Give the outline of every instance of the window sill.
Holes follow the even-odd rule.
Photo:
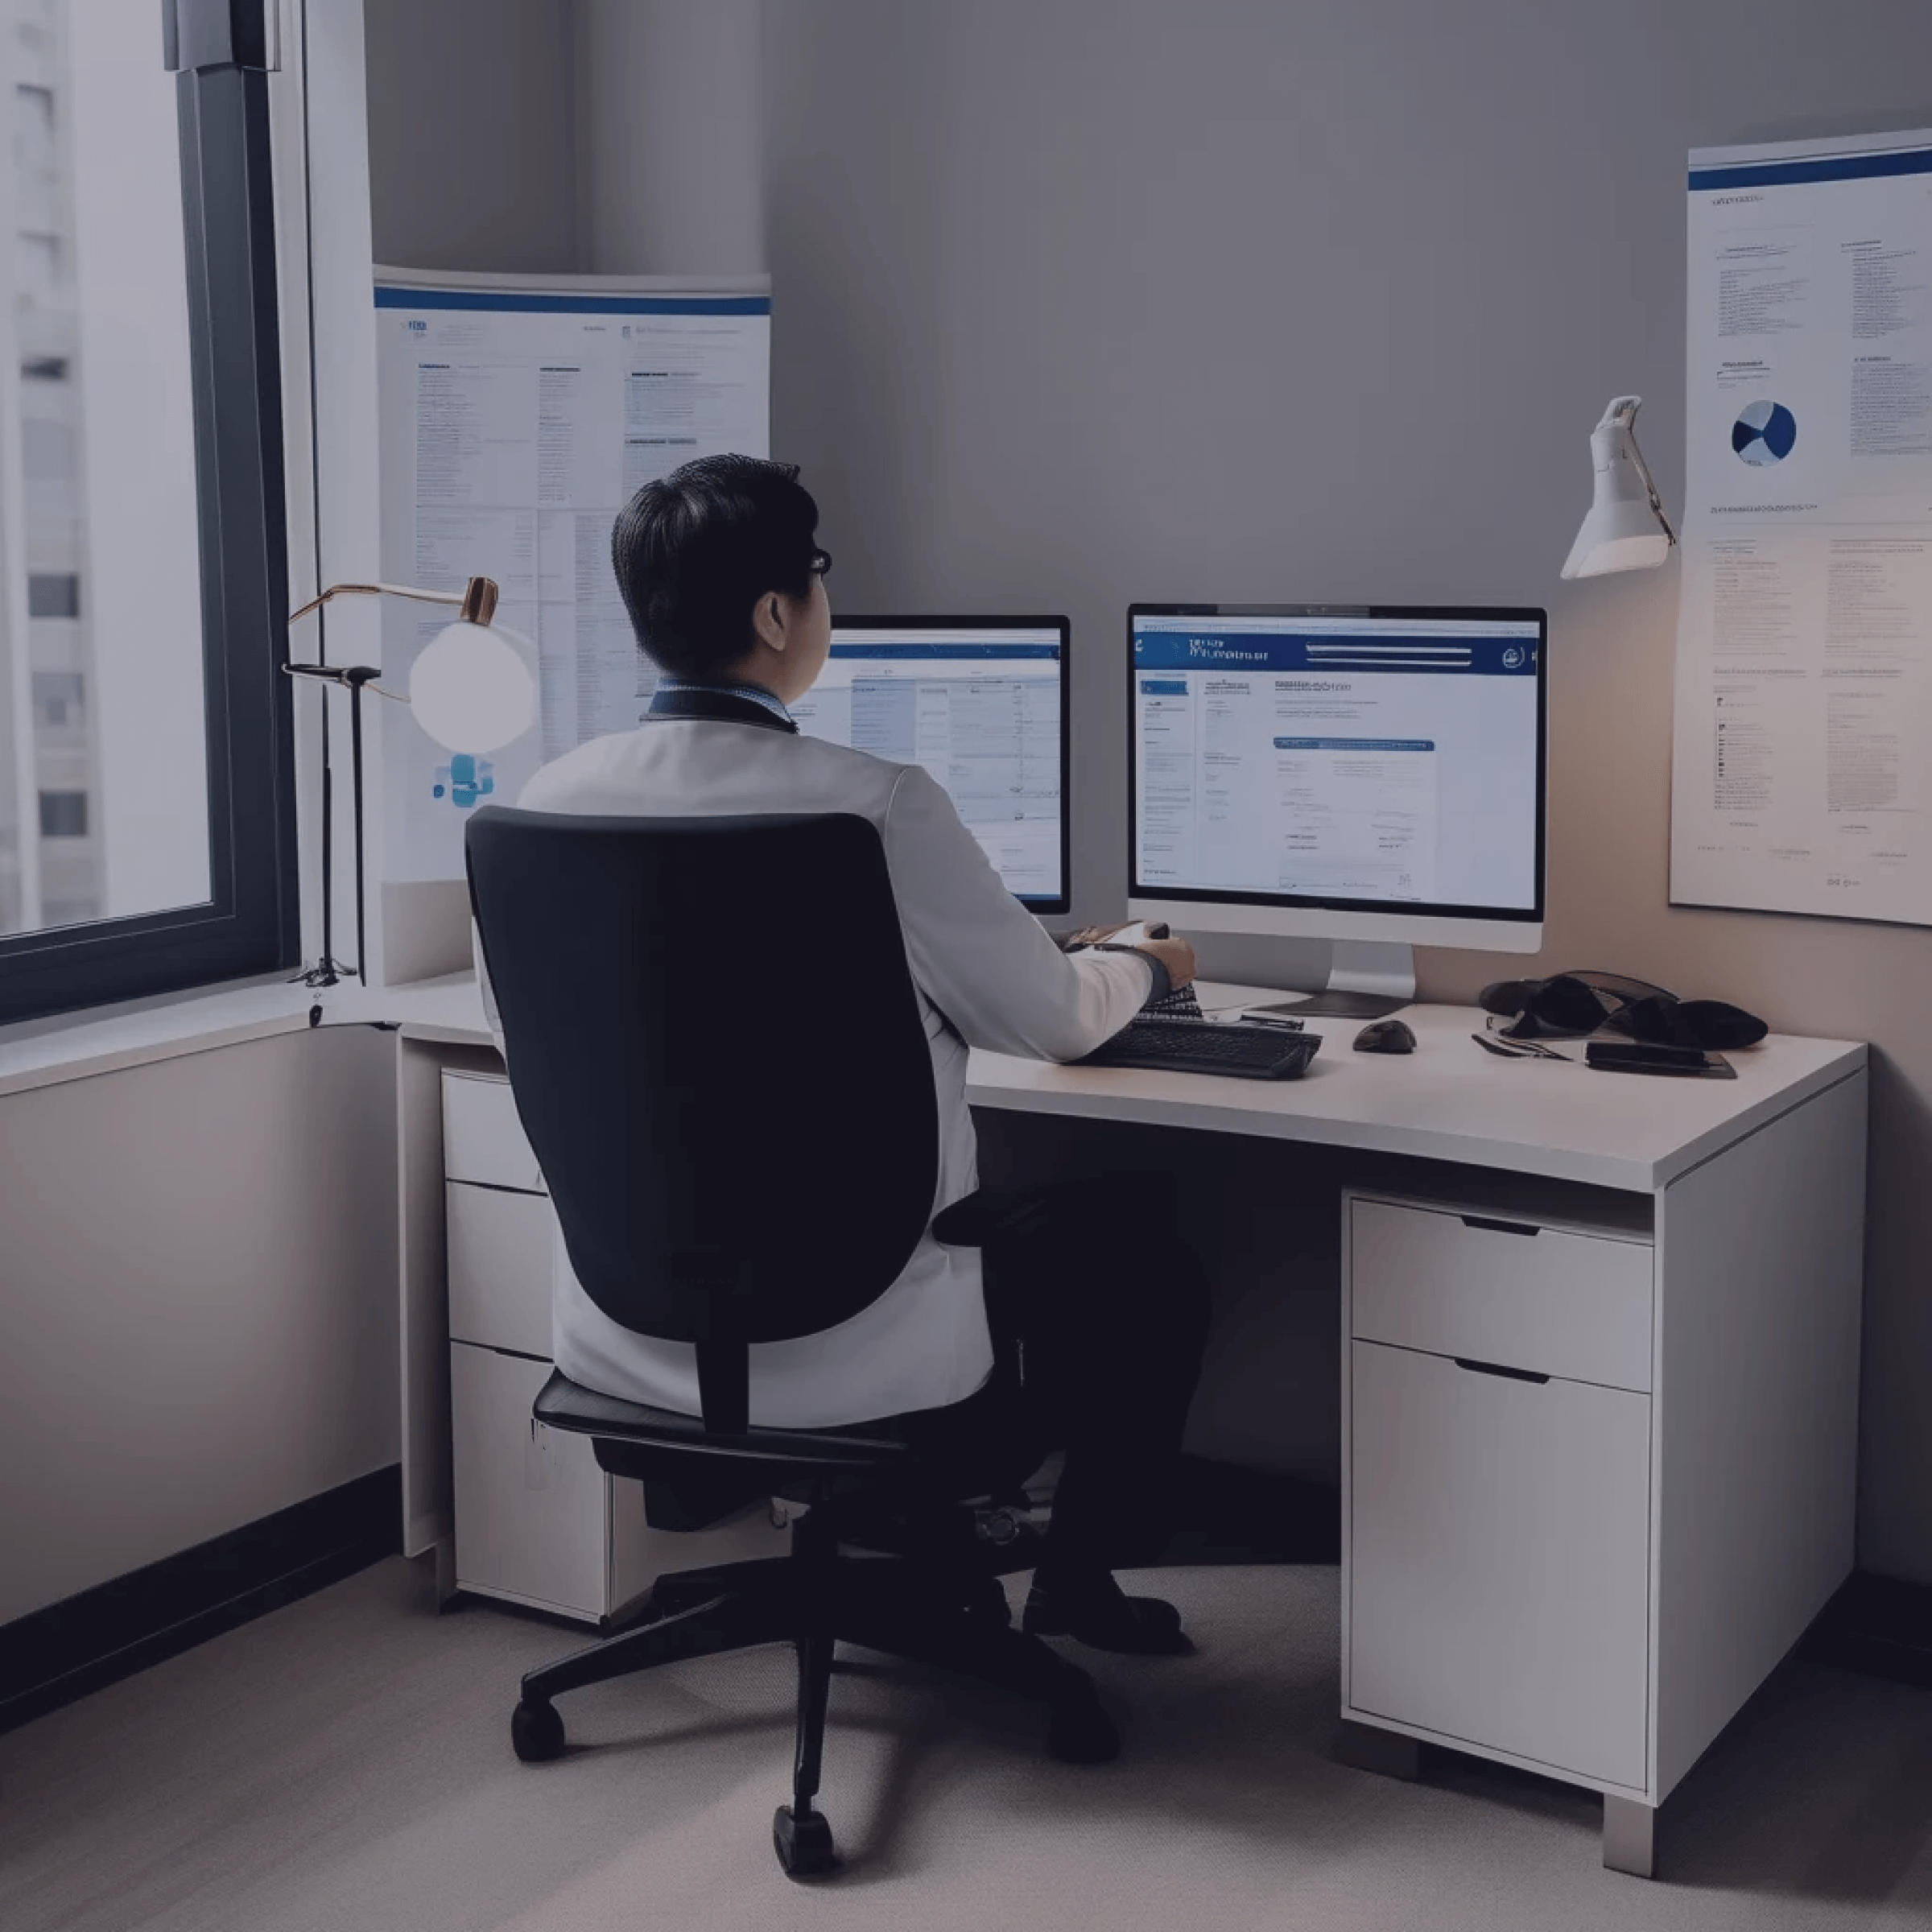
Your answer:
[[[308,1028],[311,1008],[320,1004],[323,1025],[393,1024],[410,1037],[485,1046],[492,1044],[473,976],[464,973],[405,987],[364,989],[349,985],[320,991],[281,978],[229,985],[220,988],[0,1028],[0,1096]]]

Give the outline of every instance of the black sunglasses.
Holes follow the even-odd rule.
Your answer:
[[[815,549],[807,564],[808,572],[822,579],[828,574],[832,561],[830,553],[821,548]]]

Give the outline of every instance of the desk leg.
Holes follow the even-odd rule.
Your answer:
[[[1341,1723],[1338,1754],[1342,1762],[1355,1768],[1412,1782],[1419,1777],[1421,1744],[1417,1739],[1344,1719]]]
[[[440,1539],[427,1554],[433,1561],[434,1586],[436,1606],[440,1612],[457,1592],[453,1536],[446,1536]]]
[[[1648,1879],[1654,1875],[1654,1843],[1655,1806],[1606,1794],[1604,1801],[1603,1862],[1604,1868]]]

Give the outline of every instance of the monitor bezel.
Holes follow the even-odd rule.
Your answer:
[[[835,611],[831,621],[832,641],[837,643],[840,631],[906,630],[1055,630],[1059,635],[1059,766],[1061,775],[1061,803],[1059,829],[1061,893],[1052,898],[1012,894],[1017,904],[1037,917],[1064,916],[1071,910],[1071,621],[1066,615],[960,614],[850,615]]]
[[[1213,930],[1269,933],[1289,936],[1391,939],[1513,952],[1539,950],[1546,901],[1548,620],[1546,610],[1537,607],[1430,604],[1253,604],[1147,602],[1129,605],[1126,623],[1128,898],[1130,917],[1156,916],[1170,906],[1196,908],[1192,923]],[[1137,775],[1138,741],[1134,645],[1137,621],[1145,617],[1219,618],[1238,617],[1536,623],[1536,754],[1534,906],[1522,909],[1422,901],[1373,901],[1321,895],[1245,893],[1230,889],[1144,885],[1138,874]],[[1222,908],[1233,916],[1223,922],[1214,919],[1211,909]]]

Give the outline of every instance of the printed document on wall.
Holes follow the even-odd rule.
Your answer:
[[[1932,923],[1932,130],[1918,134],[1693,152],[1690,163],[1687,453],[1674,753],[1671,896],[1674,902]]]
[[[526,649],[540,691],[539,720],[522,740],[484,754],[438,747],[396,706],[384,716],[385,878],[407,881],[463,877],[463,822],[481,803],[512,802],[535,769],[592,737],[637,727],[657,680],[637,646],[610,564],[610,535],[615,515],[639,486],[695,457],[729,452],[769,453],[770,298],[764,294],[700,294],[616,278],[543,287],[527,277],[451,287],[383,279],[377,285],[384,580],[428,588],[460,589],[470,576],[493,577],[502,593],[496,622]],[[454,614],[435,605],[384,600],[384,683],[402,689],[416,656]]]

